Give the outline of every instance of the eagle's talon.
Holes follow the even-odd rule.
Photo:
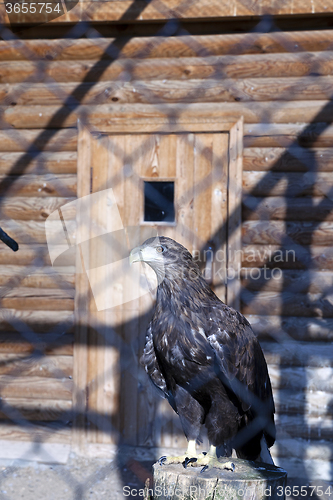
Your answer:
[[[210,466],[206,465],[201,469],[200,474],[206,471],[209,467]]]
[[[160,466],[164,465],[165,461],[167,460],[167,456],[163,456],[159,458],[158,462]]]
[[[197,461],[197,458],[193,457],[190,458],[186,457],[183,463],[184,468],[186,469],[188,465],[188,464],[193,463]]]

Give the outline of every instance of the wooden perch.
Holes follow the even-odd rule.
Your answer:
[[[232,459],[235,466],[235,471],[212,468],[200,474],[201,467],[189,467],[185,470],[181,464],[161,465],[157,463],[153,464],[154,487],[154,500],[184,500],[188,498],[206,500],[215,498],[221,500],[235,498],[250,498],[254,500],[260,500],[268,497],[272,500],[285,499],[284,491],[287,475],[286,471],[272,465],[237,459]],[[221,462],[231,460],[228,458],[220,458]]]

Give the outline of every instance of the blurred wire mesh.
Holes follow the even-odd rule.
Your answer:
[[[15,254],[4,246],[0,256],[2,301],[0,343],[1,426],[0,439],[9,458],[63,463],[82,438],[88,443],[114,446],[117,465],[123,455],[136,457],[141,448],[153,450],[151,456],[156,459],[161,449],[185,445],[178,418],[155,396],[138,361],[142,348],[142,336],[136,336],[136,317],[109,330],[107,322],[77,335],[76,313],[75,288],[79,278],[75,274],[75,251],[60,267],[52,267],[45,236],[45,220],[53,212],[76,201],[80,189],[77,185],[77,119],[95,139],[100,132],[95,119],[99,112],[102,120],[115,120],[130,105],[134,115],[154,113],[171,124],[180,124],[179,132],[187,132],[179,117],[198,103],[207,103],[207,112],[214,111],[214,103],[223,103],[226,114],[244,116],[243,194],[237,203],[242,206],[242,231],[241,266],[239,270],[241,311],[247,316],[261,340],[269,366],[277,408],[277,443],[273,452],[276,462],[290,471],[290,476],[304,483],[321,484],[332,480],[332,355],[329,351],[332,334],[332,141],[332,33],[328,30],[307,31],[282,29],[274,16],[263,16],[241,33],[205,34],[206,25],[192,33],[190,25],[175,17],[164,22],[148,37],[134,25],[123,35],[105,36],[105,30],[88,19],[96,7],[90,3],[84,21],[72,25],[66,35],[56,40],[30,40],[20,37],[17,27],[2,25],[1,143],[0,167],[1,228],[20,244]],[[148,139],[130,150],[120,147],[120,139],[101,140],[99,147],[111,152],[122,168],[111,180],[115,189],[123,178],[138,184],[140,177],[130,175],[131,165],[147,160]],[[86,338],[91,363],[97,363],[99,346],[107,346],[104,362],[108,372],[99,379],[86,366],[74,367],[73,341]],[[160,211],[161,192],[151,187],[152,221]],[[212,152],[201,144],[194,153],[209,162]],[[76,496],[83,492],[70,474],[65,479]],[[198,196],[206,190],[213,177],[206,177],[195,190]],[[111,187],[109,179],[97,181],[98,191]],[[209,247],[210,241],[196,241],[201,254]],[[169,6],[161,1],[154,6],[163,14]],[[153,418],[139,418],[149,406]],[[151,310],[148,306],[141,324],[147,323]],[[189,1],[183,1],[176,10],[188,9]],[[190,237],[192,229],[184,225],[181,230]],[[132,396],[136,389],[138,395],[134,412]],[[82,377],[89,381],[82,396]],[[135,413],[135,425],[124,417]],[[112,104],[107,110],[99,111],[102,104]],[[59,216],[60,229],[67,222]],[[119,21],[125,24],[127,11]],[[76,344],[74,357],[82,347]],[[142,234],[135,235],[137,245]],[[75,211],[68,217],[75,220]]]

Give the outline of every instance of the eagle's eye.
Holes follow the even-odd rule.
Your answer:
[[[160,246],[157,246],[156,248],[156,252],[159,253],[163,253],[164,251],[164,247]]]

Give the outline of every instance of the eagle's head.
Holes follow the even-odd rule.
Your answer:
[[[130,264],[141,261],[146,263],[155,271],[159,283],[162,283],[164,279],[171,280],[176,280],[188,278],[194,279],[200,275],[200,271],[198,266],[193,260],[192,256],[188,250],[182,245],[168,237],[161,236],[159,237],[151,238],[147,240],[139,247],[134,248],[131,252],[129,258]]]

